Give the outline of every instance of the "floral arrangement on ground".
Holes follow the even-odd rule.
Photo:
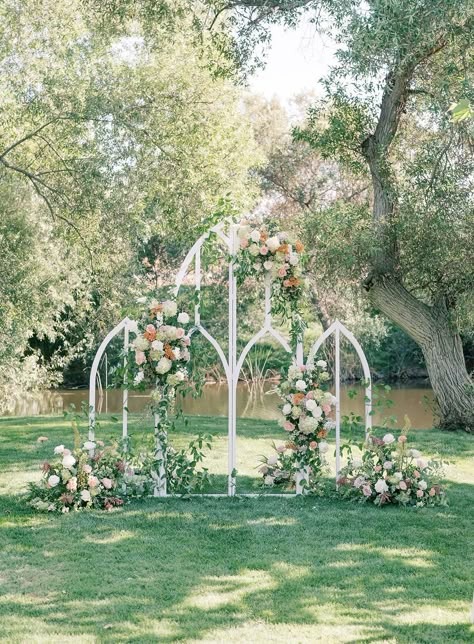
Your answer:
[[[435,460],[427,461],[418,450],[408,448],[405,430],[396,440],[392,433],[387,433],[381,438],[370,435],[363,447],[362,459],[350,457],[347,466],[342,469],[338,479],[339,493],[345,498],[350,498],[363,502],[370,502],[376,505],[394,504],[419,507],[439,505],[447,505],[446,494],[440,483],[443,473],[443,462]]]
[[[102,441],[87,441],[80,445],[76,438],[76,447],[72,450],[60,444],[54,448],[55,459],[51,462],[45,462],[42,467],[43,475],[40,483],[30,483],[28,497],[31,506],[37,510],[53,512],[60,511],[67,514],[70,510],[93,509],[101,509],[110,510],[115,507],[123,505],[125,496],[125,488],[126,464],[115,445],[106,446]]]
[[[322,476],[328,468],[325,456],[329,448],[328,444],[325,440],[329,432],[336,425],[328,417],[335,402],[335,397],[324,388],[329,379],[326,361],[320,360],[314,365],[291,365],[281,382],[275,390],[282,400],[280,425],[287,434],[286,442],[280,446],[273,445],[276,454],[262,458],[262,464],[259,470],[263,477],[263,485],[268,486],[280,486],[291,488],[299,481],[305,493],[322,493]]]

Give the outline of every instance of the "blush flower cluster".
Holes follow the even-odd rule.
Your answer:
[[[371,435],[366,442],[361,459],[349,458],[348,464],[341,471],[338,481],[339,491],[343,497],[353,498],[363,502],[371,502],[376,505],[395,504],[420,507],[446,504],[446,494],[440,483],[443,472],[443,464],[439,461],[426,461],[418,450],[408,448],[406,433],[402,433],[397,440],[391,432],[380,438]]]
[[[264,485],[270,486],[284,484],[293,488],[298,472],[304,471],[307,482],[307,491],[318,492],[321,486],[321,477],[327,466],[325,455],[329,448],[326,438],[330,430],[334,428],[334,422],[328,417],[335,404],[335,397],[323,388],[329,379],[326,361],[320,360],[314,365],[305,366],[293,364],[276,390],[282,400],[280,425],[287,434],[286,442],[278,447],[274,446],[275,454],[264,458],[260,471],[263,477]]]
[[[124,477],[126,466],[121,456],[113,446],[106,447],[102,441],[87,441],[80,447],[72,450],[60,444],[54,448],[54,458],[51,462],[47,461],[42,465],[42,477],[40,482],[30,484],[28,498],[30,505],[38,511],[59,512],[65,513],[85,509],[110,509],[124,504]]]

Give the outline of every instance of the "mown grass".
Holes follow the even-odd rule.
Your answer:
[[[21,499],[27,482],[38,476],[38,467],[58,442],[70,442],[70,425],[60,418],[42,418],[0,419],[0,642],[365,642],[465,642],[474,640],[474,631],[469,619],[474,583],[474,439],[462,433],[448,434],[432,430],[412,431],[411,442],[427,454],[440,453],[451,461],[447,471],[450,504],[449,508],[415,510],[354,505],[334,498],[207,498],[152,500],[132,503],[123,510],[106,513],[94,512],[60,516],[34,514]],[[282,436],[274,422],[239,420],[239,490],[255,490],[258,454],[266,452],[272,440]],[[214,491],[225,491],[226,454],[225,419],[193,417],[187,427],[180,425],[174,441],[181,445],[198,431],[211,431],[217,438],[208,465],[216,475]],[[107,420],[100,429],[104,436],[117,431]],[[135,431],[146,422],[137,416],[131,420]],[[35,443],[39,435],[49,436],[45,444]]]

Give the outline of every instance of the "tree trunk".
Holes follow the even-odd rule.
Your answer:
[[[464,359],[461,340],[450,324],[448,313],[444,305],[429,307],[417,299],[406,290],[401,283],[393,278],[380,278],[367,279],[365,286],[371,301],[381,312],[401,327],[422,349],[431,383],[440,412],[440,427],[444,429],[463,429],[474,434],[474,385],[468,374]]]

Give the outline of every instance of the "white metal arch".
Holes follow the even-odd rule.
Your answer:
[[[225,222],[221,222],[199,238],[188,252],[177,275],[173,292],[176,298],[190,268],[194,263],[194,289],[199,293],[201,289],[201,252],[204,244],[213,233],[219,238],[230,258],[228,265],[228,351],[226,355],[219,343],[208,331],[201,322],[200,301],[198,296],[194,310],[194,325],[189,334],[200,332],[215,349],[222,363],[228,386],[228,496],[234,496],[236,492],[235,470],[236,464],[236,397],[238,378],[246,357],[254,345],[268,333],[288,352],[292,352],[290,345],[284,337],[272,327],[271,304],[271,281],[268,275],[265,281],[265,317],[263,326],[248,342],[238,357],[237,354],[237,283],[232,256],[236,254],[238,247],[237,225],[229,224],[229,235],[224,233]],[[365,406],[366,412],[365,416],[366,434],[371,426],[371,379],[368,363],[360,345],[353,335],[337,320],[330,327],[313,345],[308,357],[308,364],[313,363],[315,355],[322,344],[331,334],[335,332],[336,344],[336,469],[338,475],[340,467],[340,356],[339,346],[341,333],[350,341],[356,350],[361,361],[367,383]],[[89,440],[95,440],[96,400],[96,380],[100,361],[110,341],[124,330],[124,352],[126,357],[129,344],[129,334],[137,324],[126,317],[103,339],[92,364],[89,382]],[[125,387],[123,394],[122,436],[126,438],[128,431],[128,391]],[[303,345],[301,338],[297,344],[295,357],[298,364],[304,364]],[[301,472],[296,484],[296,494],[304,493],[304,488],[301,484],[307,473]],[[155,491],[156,496],[166,496],[166,479],[163,487]]]
[[[266,277],[265,288],[265,319],[263,327],[250,339],[238,358],[237,353],[237,281],[234,268],[234,263],[232,259],[228,262],[228,355],[226,356],[219,343],[207,330],[201,322],[201,315],[198,297],[194,312],[194,326],[191,332],[200,332],[212,345],[216,350],[223,365],[228,386],[228,488],[226,493],[230,496],[234,496],[236,492],[235,470],[236,466],[236,403],[238,379],[246,357],[253,346],[268,333],[281,344],[286,351],[292,352],[290,345],[272,325],[271,312],[271,285],[270,278]],[[225,222],[221,222],[206,233],[192,246],[185,258],[177,275],[173,292],[176,297],[194,260],[194,283],[195,291],[199,293],[201,289],[201,251],[204,243],[214,233],[221,241],[230,257],[234,256],[238,249],[237,225],[229,224],[229,235],[224,233]],[[297,347],[296,358],[303,364],[303,344],[299,342]]]
[[[317,352],[324,342],[333,334],[335,335],[335,373],[336,421],[336,481],[339,476],[340,468],[340,420],[341,416],[340,401],[340,334],[347,338],[356,351],[361,363],[363,370],[365,382],[365,397],[364,401],[365,413],[365,433],[366,439],[372,426],[372,386],[370,369],[365,355],[360,344],[352,333],[337,319],[314,343],[310,350],[307,361],[308,365],[314,365],[314,359]]]
[[[129,342],[129,333],[131,320],[127,317],[114,327],[104,339],[98,349],[92,364],[89,381],[89,440],[94,442],[95,436],[96,400],[96,385],[97,373],[100,361],[107,347],[113,338],[119,334],[123,329],[124,333],[124,350],[127,351]],[[127,437],[128,427],[128,391],[125,387],[123,391],[123,404],[122,429],[123,437]]]

